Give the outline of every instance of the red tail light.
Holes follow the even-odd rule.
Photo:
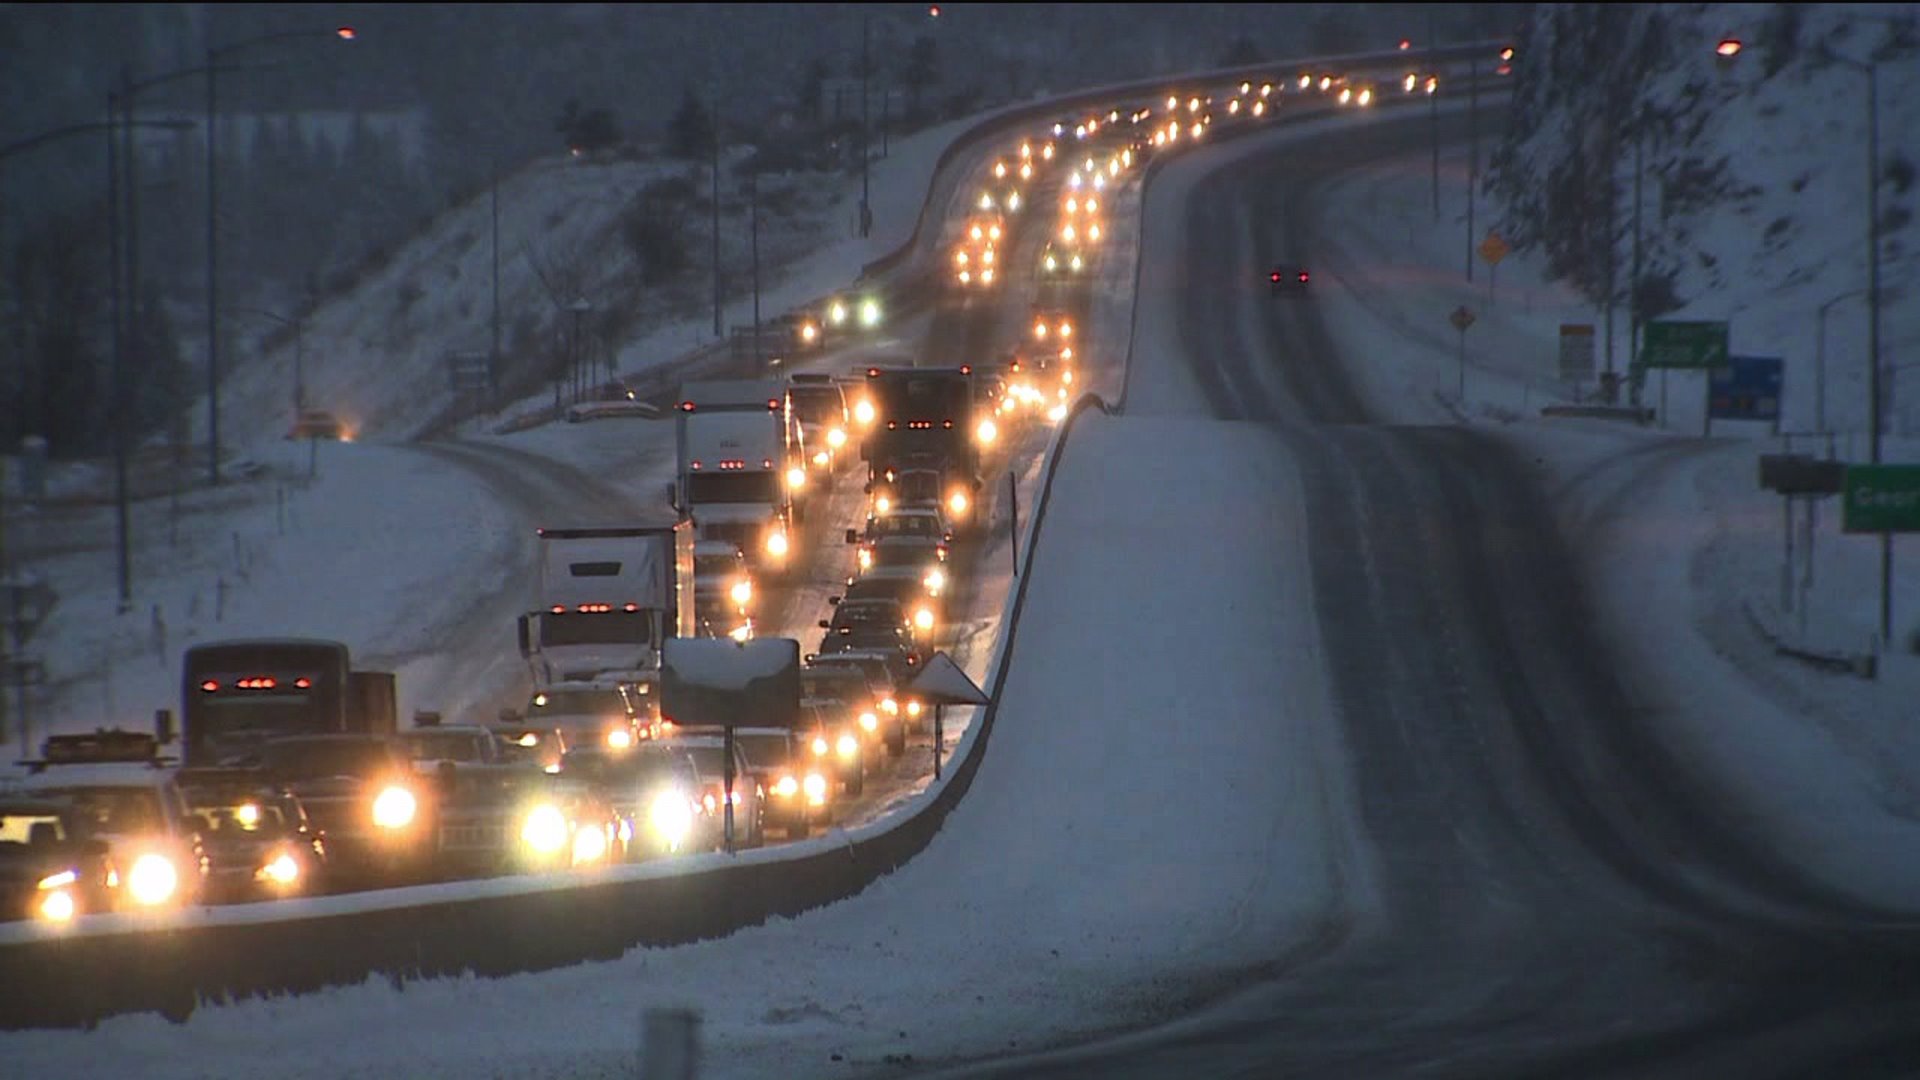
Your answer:
[[[1270,282],[1278,284],[1281,280],[1282,276],[1279,271],[1273,271],[1270,275]]]
[[[681,403],[679,408],[683,411],[691,412],[695,410],[695,403],[689,400]]]
[[[1309,280],[1309,276],[1308,272],[1303,270],[1298,274],[1298,280],[1302,283],[1307,283]]]

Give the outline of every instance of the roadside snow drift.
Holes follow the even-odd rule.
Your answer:
[[[10,1064],[26,1073],[186,1075],[205,1071],[327,1076],[387,1074],[401,1061],[412,1077],[627,1075],[635,1058],[639,1017],[651,1005],[699,1008],[707,1076],[792,1077],[907,1060],[917,1065],[1024,1048],[1172,1016],[1190,996],[1238,984],[1236,975],[1327,931],[1339,915],[1351,870],[1345,766],[1322,682],[1304,563],[1304,537],[1294,476],[1273,436],[1253,426],[1086,416],[1072,432],[1053,491],[993,743],[968,796],[924,854],[862,895],[812,914],[687,947],[637,950],[619,960],[526,977],[414,983],[401,992],[380,981],[304,999],[203,1008],[180,1027],[151,1016],[110,1020],[94,1033],[31,1033],[8,1039]],[[1203,684],[1181,673],[1214,672]]]

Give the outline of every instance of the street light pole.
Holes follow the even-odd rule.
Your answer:
[[[765,358],[761,348],[760,272],[758,248],[757,175],[757,169],[749,174],[747,184],[749,201],[753,336],[755,355],[755,369],[756,375],[764,372]]]
[[[1429,94],[1430,141],[1431,145],[1432,204],[1434,221],[1440,221],[1440,194],[1439,171],[1440,144],[1438,132],[1437,93]],[[1434,7],[1428,6],[1428,17],[1427,52],[1429,77],[1437,76],[1435,56],[1437,29]]]
[[[1818,306],[1816,321],[1816,383],[1815,392],[1816,430],[1825,435],[1828,431],[1826,408],[1826,337],[1825,330],[1828,313],[1835,305],[1863,294],[1868,290],[1862,288],[1848,291],[1833,297]]]
[[[870,95],[869,91],[871,19],[869,15],[862,13],[862,39],[860,59],[862,106],[860,149],[862,191],[860,205],[860,235],[863,239],[869,237],[871,220],[869,167],[870,145]]]
[[[111,325],[111,352],[109,412],[114,462],[116,521],[116,563],[119,615],[131,611],[130,554],[130,513],[124,407],[125,361],[127,330],[123,294],[124,282],[120,218],[122,191],[120,154],[122,149],[117,123],[124,104],[123,92],[129,81],[123,68],[120,91],[109,91],[107,141],[109,182],[108,201]]]
[[[713,331],[716,340],[722,336],[722,311],[723,293],[721,281],[720,242],[720,123],[718,90],[716,86],[711,110],[710,163],[711,240]]]

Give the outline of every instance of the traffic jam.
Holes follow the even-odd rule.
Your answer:
[[[1029,317],[988,351],[943,368],[911,355],[870,356],[887,316],[877,295],[841,294],[785,318],[780,377],[682,382],[671,414],[677,465],[662,523],[539,529],[538,604],[513,629],[532,689],[518,706],[456,724],[424,711],[401,723],[394,673],[357,668],[347,644],[295,636],[197,643],[182,656],[178,705],[156,711],[151,731],[113,728],[48,737],[21,777],[0,788],[0,878],[6,919],[71,926],[94,914],[254,902],[512,874],[586,872],[606,865],[746,849],[843,826],[930,782],[932,708],[914,681],[974,612],[997,613],[1007,597],[976,592],[981,551],[1007,522],[993,478],[1026,471],[1085,386],[1088,296],[1112,231],[1114,194],[1156,154],[1211,138],[1216,125],[1252,126],[1278,114],[1287,95],[1364,108],[1384,92],[1371,82],[1315,71],[1059,115],[984,156],[945,226],[941,274],[947,304],[1023,305]],[[700,694],[713,686],[755,686],[763,713],[714,726]],[[1383,85],[1407,94],[1434,93],[1437,76],[1413,70]],[[676,677],[675,650],[700,669],[702,688]]]

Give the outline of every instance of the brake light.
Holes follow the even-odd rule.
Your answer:
[[[691,412],[695,410],[695,403],[690,400],[682,402],[679,407],[682,411]]]
[[[630,613],[639,611],[637,604],[629,603],[624,605],[623,611]]]
[[[768,399],[768,405],[769,411],[778,411],[780,404],[777,399]]]
[[[217,681],[213,680],[205,680],[200,685],[200,689],[204,692],[212,693],[218,690],[219,685]]]
[[[1298,280],[1302,283],[1307,283],[1309,279],[1309,275],[1307,271],[1302,270],[1298,276]]]
[[[1278,270],[1271,272],[1270,277],[1270,281],[1277,284],[1281,281],[1282,275]]]
[[[297,689],[307,689],[311,687],[311,679],[304,677],[300,677],[296,679],[294,684]]]
[[[870,367],[867,371],[868,378],[875,378],[879,376],[880,372],[877,367]]]

